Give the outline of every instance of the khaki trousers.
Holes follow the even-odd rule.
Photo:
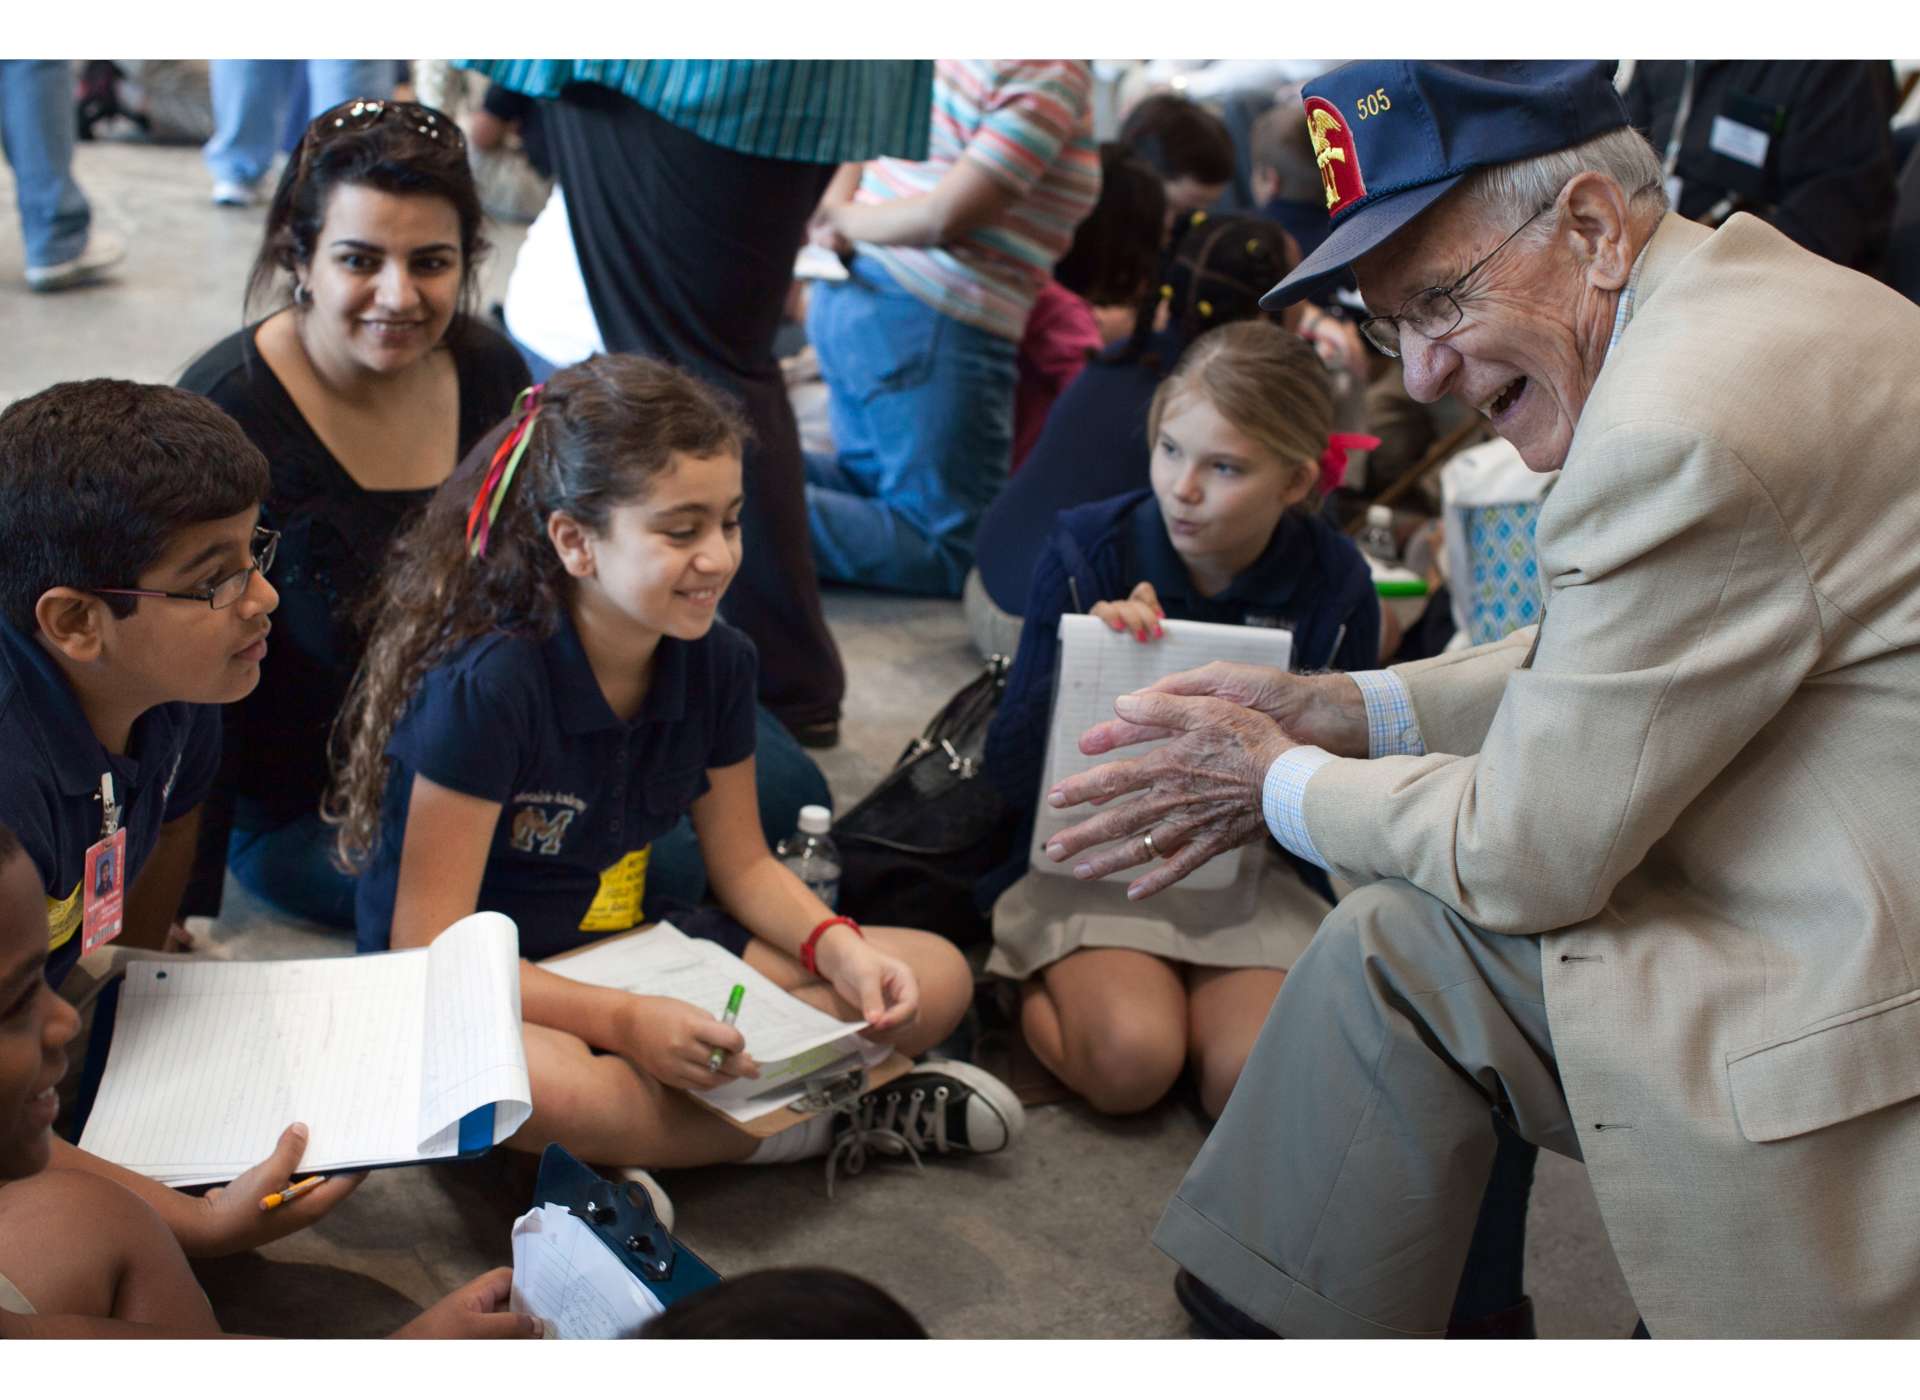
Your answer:
[[[1397,879],[1361,887],[1333,909],[1286,980],[1226,1108],[1154,1232],[1154,1243],[1242,1310],[1288,1338],[1442,1336],[1460,1279],[1497,1144],[1491,1108],[1529,1142],[1577,1159],[1580,1153],[1552,1053],[1537,938],[1488,933],[1421,891]]]

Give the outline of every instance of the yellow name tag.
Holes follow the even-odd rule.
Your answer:
[[[628,853],[601,873],[595,898],[579,925],[581,932],[616,932],[634,928],[640,921],[651,846]]]
[[[47,897],[46,910],[50,934],[48,946],[50,950],[59,948],[72,937],[79,928],[82,920],[82,886],[77,883],[71,894],[63,900]]]

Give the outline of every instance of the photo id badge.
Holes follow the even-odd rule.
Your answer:
[[[83,904],[81,955],[85,956],[117,938],[121,932],[124,900],[127,833],[123,827],[89,847],[85,854],[82,880]]]

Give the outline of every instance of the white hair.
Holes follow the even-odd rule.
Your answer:
[[[1553,204],[1566,184],[1581,172],[1593,171],[1612,177],[1628,196],[1630,209],[1636,213],[1664,213],[1669,207],[1660,160],[1646,139],[1631,126],[1623,126],[1564,149],[1493,166],[1470,174],[1449,197],[1474,204],[1494,224],[1515,228]],[[1549,229],[1541,228],[1538,237],[1549,236]]]

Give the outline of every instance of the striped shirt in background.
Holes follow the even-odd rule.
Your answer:
[[[931,150],[925,161],[883,160],[868,164],[856,199],[874,203],[928,192],[964,156],[1020,197],[991,223],[938,248],[860,245],[859,252],[878,259],[902,287],[935,310],[1016,343],[1020,341],[1033,302],[1099,194],[1100,167],[1091,124],[1091,71],[1085,61],[1046,60],[941,61],[936,66],[932,104]]]
[[[554,99],[569,83],[592,83],[611,88],[675,125],[715,145],[746,154],[794,162],[832,164],[891,156],[922,160],[929,150],[928,114],[933,100],[933,62],[929,60],[458,60],[458,66],[478,72],[506,88],[535,98]]]

